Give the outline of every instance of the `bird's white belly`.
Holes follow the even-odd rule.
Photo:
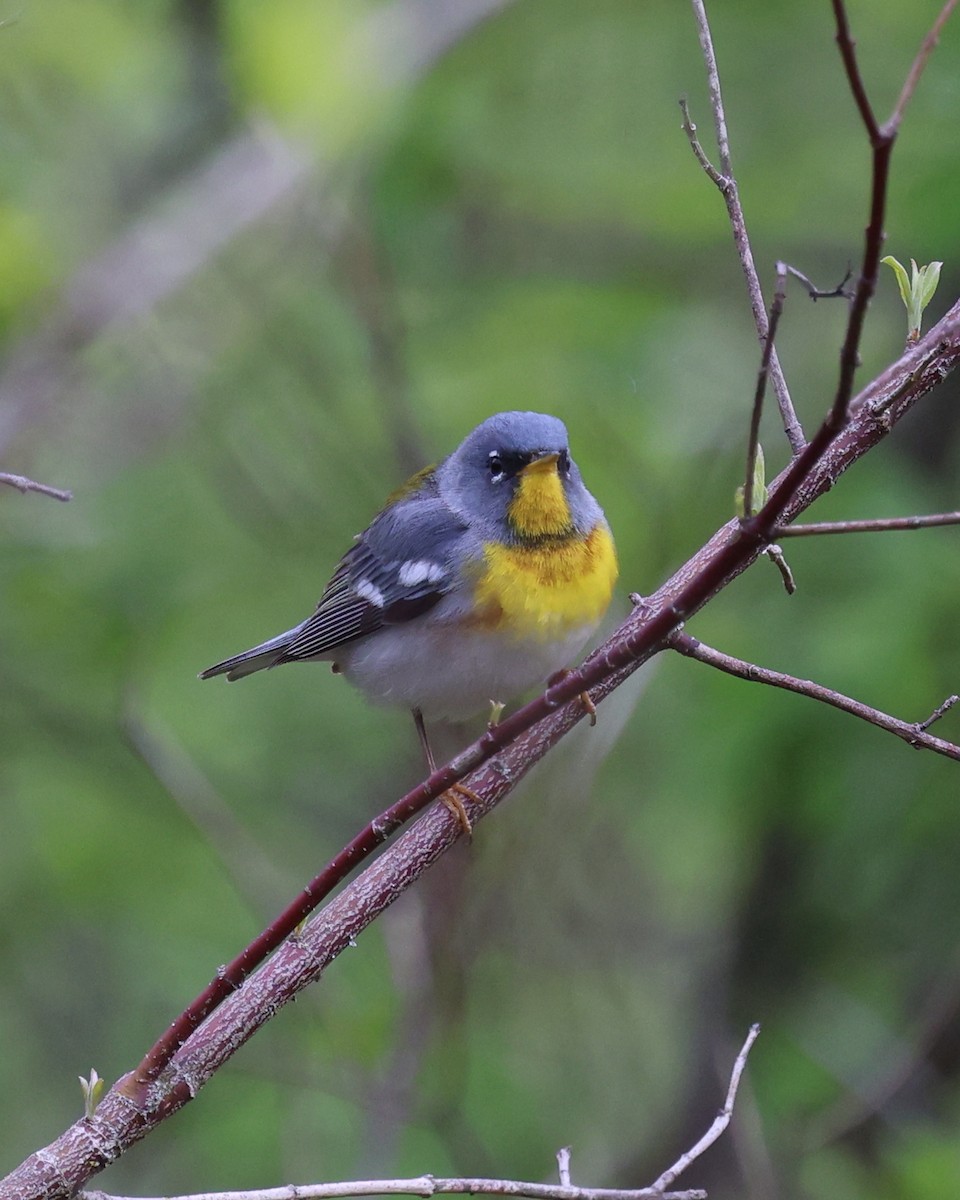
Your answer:
[[[582,649],[594,626],[585,626],[570,632],[562,641],[509,640],[500,632],[456,624],[421,622],[379,629],[375,636],[339,648],[334,656],[340,670],[373,704],[418,707],[428,719],[462,720],[486,710],[491,701],[507,702],[521,692],[544,683],[554,673],[571,664]]]

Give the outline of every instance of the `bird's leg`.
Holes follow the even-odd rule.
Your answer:
[[[591,727],[595,726],[597,722],[597,708],[588,691],[584,690],[579,695],[579,699],[588,716]],[[562,681],[565,677],[571,673],[569,669],[564,668],[551,675],[547,682],[548,687],[552,686]]]
[[[462,801],[461,796],[479,804],[480,799],[473,791],[458,781],[439,798],[457,819],[463,831],[468,838],[472,837],[472,826]],[[412,712],[418,736],[430,774],[436,773],[437,768],[434,756],[428,738],[422,713],[419,708],[414,708]]]

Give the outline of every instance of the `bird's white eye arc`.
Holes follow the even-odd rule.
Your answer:
[[[502,458],[499,452],[493,450],[488,457],[488,468],[490,472],[491,481],[495,483],[499,482],[506,476],[506,469]]]

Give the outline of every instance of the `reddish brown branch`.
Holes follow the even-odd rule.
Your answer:
[[[819,684],[765,668],[717,651],[685,633],[678,632],[670,637],[670,647],[683,655],[704,663],[733,676],[800,694],[842,710],[899,737],[915,748],[925,748],[960,762],[960,746],[935,737],[926,732],[930,724],[941,716],[956,698],[952,697],[937,709],[932,718],[916,723],[905,722]]]
[[[856,520],[832,522],[817,522],[777,527],[773,532],[773,536],[781,538],[868,532],[883,532],[908,530],[960,524],[960,512],[948,512],[929,515],[867,520]]]

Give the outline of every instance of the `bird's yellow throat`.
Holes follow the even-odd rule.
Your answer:
[[[554,454],[532,461],[519,473],[517,489],[508,509],[508,521],[518,535],[524,538],[559,536],[570,533],[572,525],[568,502],[557,469],[558,456]]]
[[[477,584],[476,597],[481,624],[515,634],[518,638],[559,639],[579,628],[597,624],[607,609],[619,571],[613,540],[603,521],[584,538],[575,534],[567,498],[557,471],[557,455],[550,455],[529,464],[519,475],[517,490],[508,510],[508,522],[523,541],[510,545],[487,543],[483,573]]]

